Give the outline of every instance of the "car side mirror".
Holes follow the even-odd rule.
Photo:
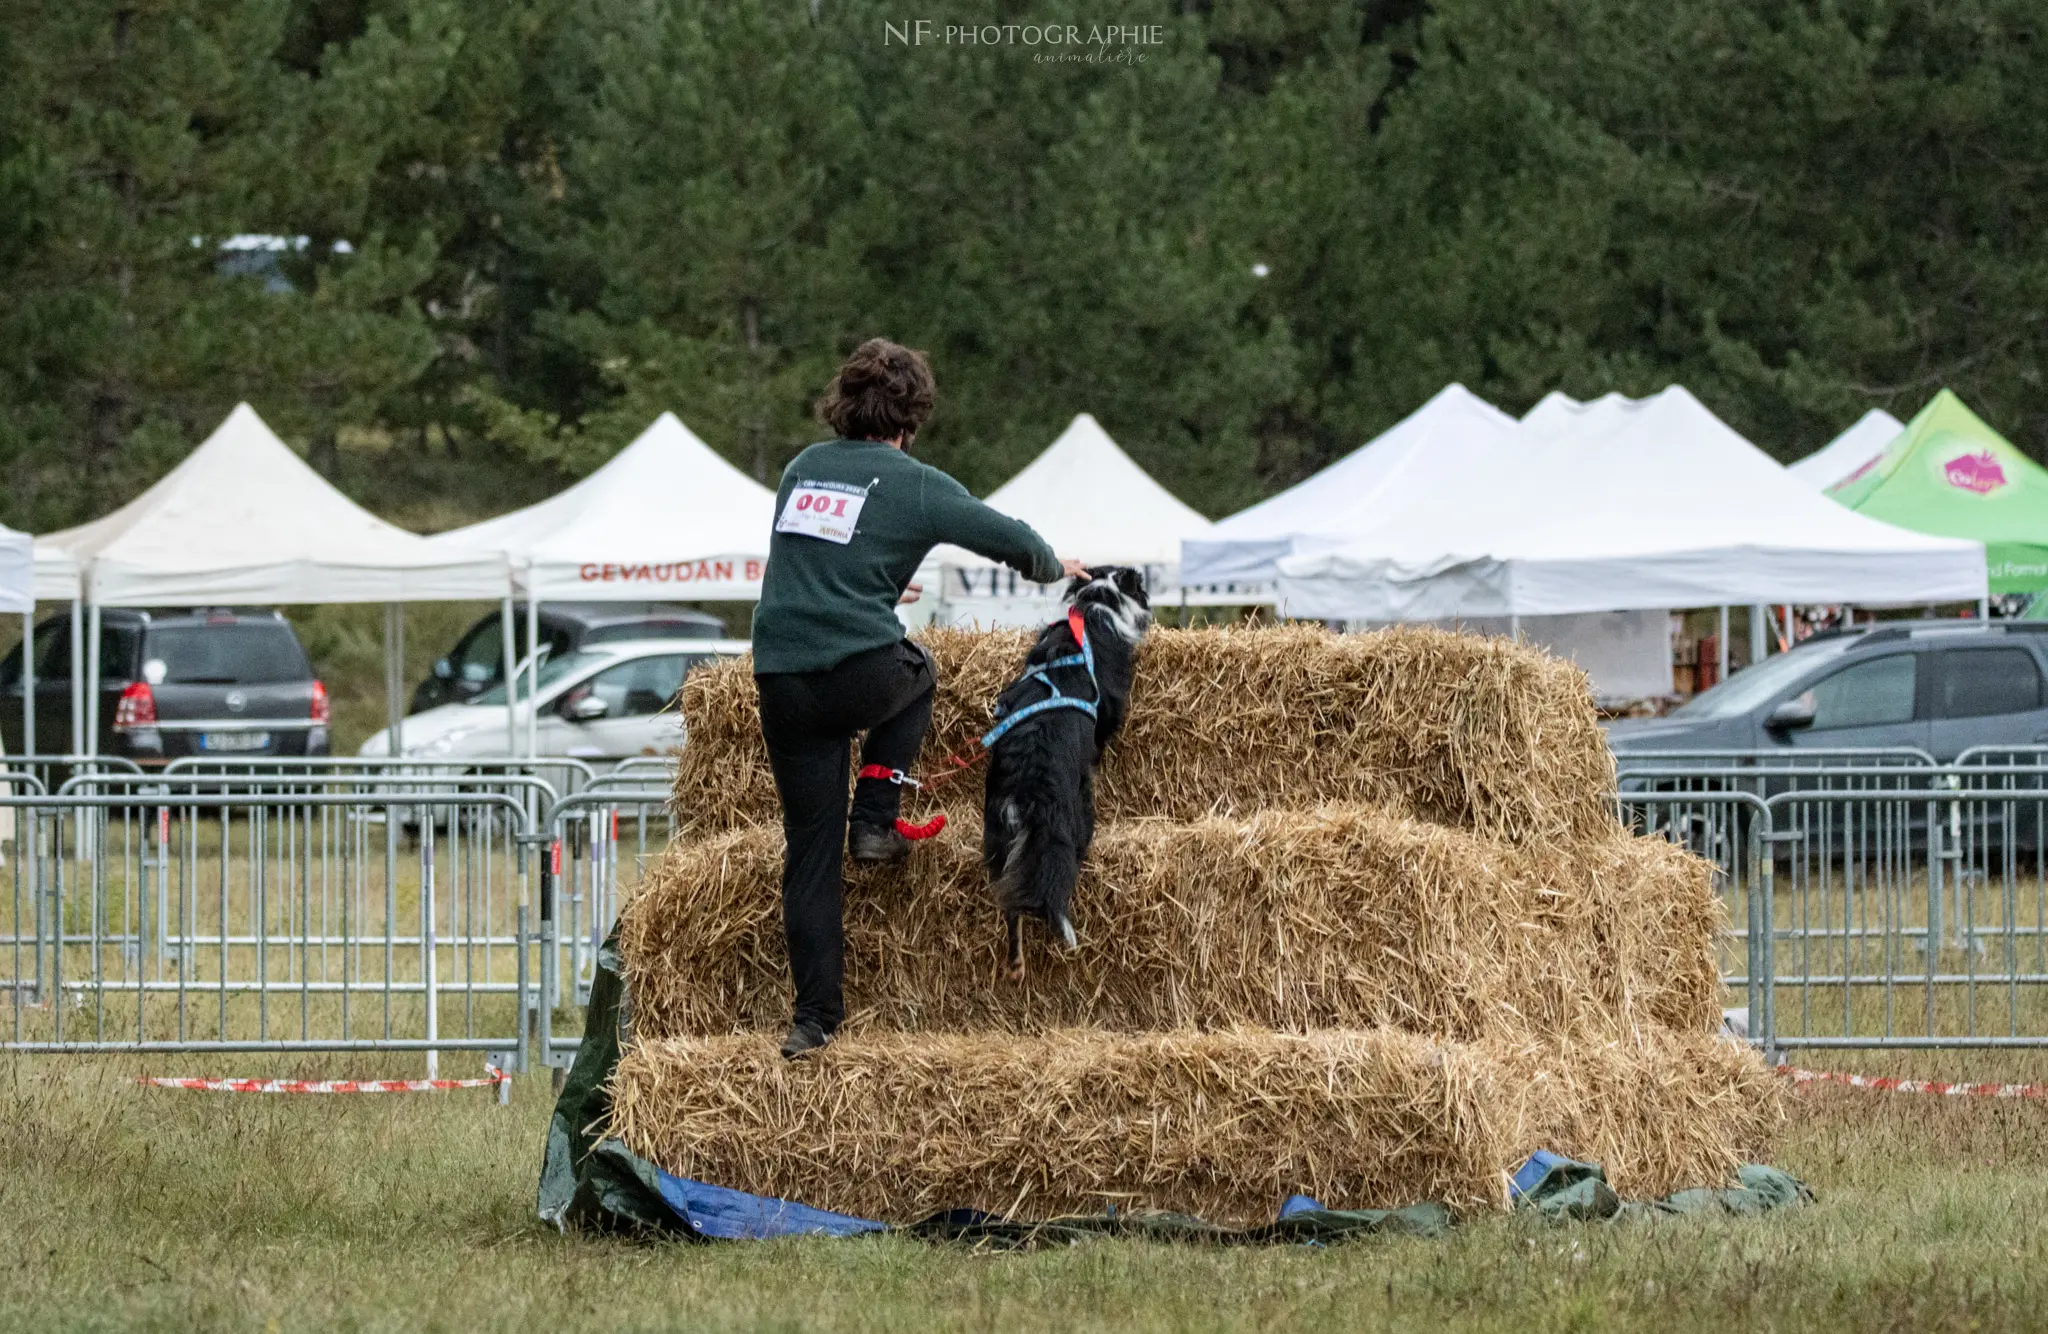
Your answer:
[[[443,657],[436,660],[433,664],[432,673],[436,678],[444,681],[450,679],[453,674],[453,668],[449,658]]]
[[[1765,730],[1773,734],[1782,734],[1811,727],[1817,716],[1815,703],[1810,691],[1783,701],[1764,720]]]
[[[588,722],[603,718],[609,713],[609,706],[605,700],[594,694],[582,694],[564,701],[561,712],[565,719],[576,722]]]

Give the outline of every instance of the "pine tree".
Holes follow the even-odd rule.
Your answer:
[[[432,237],[387,235],[370,224],[368,188],[387,155],[401,147],[406,118],[437,95],[453,50],[451,14],[432,4],[413,6],[396,25],[376,18],[354,42],[322,50],[315,70],[293,70],[276,58],[293,12],[280,0],[129,2],[10,8],[0,54],[0,179],[7,183],[7,240],[0,244],[0,440],[16,480],[4,507],[10,523],[45,528],[102,513],[162,471],[239,398],[254,400],[280,428],[312,440],[373,419],[384,396],[425,366],[433,343],[409,297],[431,267]],[[282,251],[223,252],[223,241],[253,235],[282,238]],[[278,263],[257,276],[232,277],[223,267],[267,255]]]

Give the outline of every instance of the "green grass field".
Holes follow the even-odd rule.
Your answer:
[[[544,1078],[523,1079],[504,1108],[487,1091],[377,1097],[261,1097],[140,1089],[135,1073],[227,1073],[219,1058],[20,1058],[0,1061],[0,1229],[9,1262],[0,1276],[0,1327],[11,1329],[724,1329],[783,1330],[1445,1328],[1524,1330],[1776,1328],[1810,1330],[2039,1328],[2048,1264],[2048,1104],[1954,1102],[1833,1090],[1800,1096],[1778,1161],[1820,1191],[1819,1204],[1765,1218],[1545,1227],[1509,1217],[1468,1224],[1444,1240],[1374,1239],[1331,1248],[1204,1249],[1106,1240],[1039,1254],[976,1254],[890,1238],[698,1247],[557,1236],[532,1218],[533,1187],[549,1099]],[[2048,1061],[1959,1055],[1931,1063],[1927,1074],[2040,1077]],[[413,1073],[414,1065],[269,1062],[234,1059],[234,1073]],[[1892,1070],[1897,1064],[1872,1056],[1841,1068]]]

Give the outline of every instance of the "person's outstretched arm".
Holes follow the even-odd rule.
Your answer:
[[[1036,583],[1052,583],[1070,571],[1070,563],[1060,561],[1049,544],[1027,524],[996,511],[969,494],[956,480],[934,469],[927,469],[923,477],[923,505],[925,520],[934,543],[950,543],[1010,566]]]

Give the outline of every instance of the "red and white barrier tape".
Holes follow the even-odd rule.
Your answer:
[[[320,1094],[426,1092],[479,1087],[501,1087],[510,1082],[510,1076],[494,1067],[488,1067],[487,1078],[463,1079],[339,1081],[315,1081],[146,1077],[137,1081],[146,1086],[220,1092],[278,1094]]]
[[[1927,1080],[1874,1077],[1809,1070],[1786,1066],[1773,1067],[1796,1084],[1833,1083],[1873,1091],[1929,1094],[1939,1096],[2017,1099],[2026,1098],[2048,1098],[2048,1086],[2020,1084],[1954,1083]]]

